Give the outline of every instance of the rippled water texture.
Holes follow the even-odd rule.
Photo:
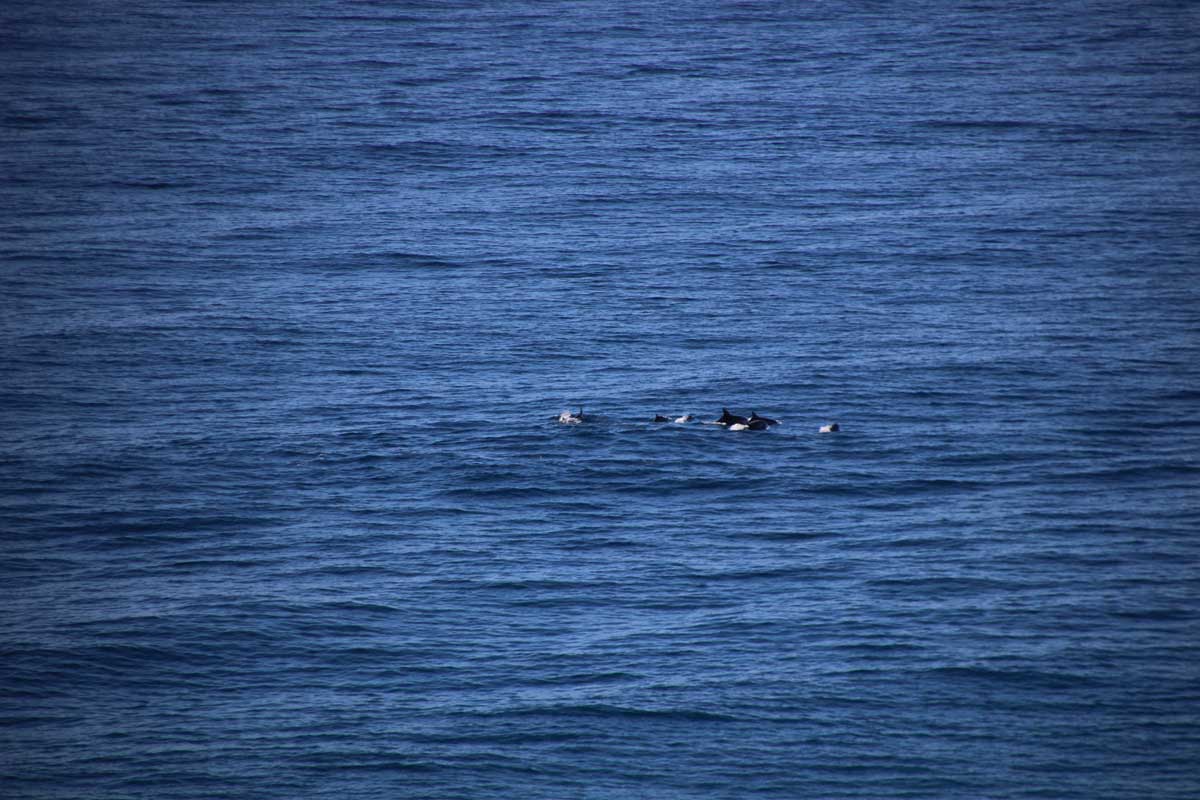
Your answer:
[[[1081,798],[1192,798],[1200,795],[1198,529],[1200,338],[1200,17],[1193,3],[748,3],[100,2],[0,9],[0,537],[0,796],[16,798]],[[724,409],[781,420],[767,431],[733,431],[712,423]],[[555,421],[583,407],[583,424]]]

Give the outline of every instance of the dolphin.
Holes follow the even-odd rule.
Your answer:
[[[582,406],[577,414],[568,410],[564,411],[558,416],[557,421],[563,424],[579,424],[583,422],[584,418]]]
[[[741,431],[746,430],[759,431],[766,430],[770,427],[761,420],[757,420],[744,423],[734,423],[727,426],[730,431]]]
[[[745,417],[733,414],[726,408],[723,407],[723,413],[716,423],[726,425],[734,425],[739,424],[744,425],[748,425],[749,419]]]

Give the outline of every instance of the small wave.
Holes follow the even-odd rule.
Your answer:
[[[1045,483],[1062,485],[1069,482],[1110,486],[1115,485],[1135,485],[1151,483],[1161,489],[1176,488],[1184,489],[1194,485],[1194,476],[1200,473],[1200,465],[1186,462],[1177,461],[1152,464],[1135,464],[1099,469],[1056,469],[1048,473]]]
[[[299,570],[294,574],[298,575],[347,576],[392,575],[397,571],[391,566],[366,564],[319,564],[310,568]]]
[[[549,579],[528,579],[526,580],[504,580],[487,582],[482,584],[482,588],[505,591],[554,591],[567,590],[594,589],[605,586],[617,586],[619,585],[607,582],[564,581]]]
[[[1064,690],[1095,686],[1103,683],[1096,678],[1065,672],[1053,672],[1036,670],[998,669],[975,666],[948,666],[934,668],[924,671],[924,675],[941,680],[1000,685],[1033,690]]]
[[[125,181],[115,181],[111,185],[118,188],[142,189],[153,190],[160,190],[180,188],[189,188],[195,185],[193,182],[183,181],[174,182],[151,180],[129,180]]]
[[[831,532],[796,531],[772,531],[746,530],[737,532],[733,534],[739,538],[758,539],[770,541],[788,542],[792,541],[801,542],[835,537],[839,535]]]
[[[562,545],[562,549],[583,551],[594,550],[621,550],[644,549],[649,546],[645,543],[633,540],[602,537],[589,537],[581,539],[574,539]]]
[[[524,486],[496,487],[479,486],[445,489],[440,492],[440,496],[445,497],[466,499],[510,500],[551,497],[556,494],[557,490],[539,485],[526,485]]]
[[[1021,584],[989,578],[937,576],[939,577],[915,576],[904,578],[883,578],[866,581],[867,586],[896,592],[913,591],[927,597],[933,595],[967,595],[990,592],[1007,592],[1022,588]]]
[[[881,539],[873,539],[862,546],[870,548],[882,547],[894,549],[928,549],[943,552],[949,549],[958,549],[970,546],[971,541],[963,537],[929,536],[909,536],[904,537]]]
[[[630,67],[625,73],[627,77],[649,77],[678,75],[683,76],[699,76],[707,73],[693,68],[689,68],[658,64],[638,64]]]
[[[54,116],[34,114],[10,114],[0,119],[0,121],[7,127],[38,127],[62,123],[68,117],[54,115]]]
[[[639,680],[644,676],[622,671],[611,671],[607,672],[585,672],[554,675],[543,677],[534,677],[527,680],[527,684],[542,686],[570,686],[617,683],[626,683]]]
[[[1175,622],[1196,620],[1200,615],[1197,611],[1186,608],[1174,607],[1170,608],[1126,609],[1110,612],[1110,616],[1120,619],[1147,622]]]
[[[596,717],[634,720],[639,719],[669,722],[727,722],[738,721],[738,717],[728,714],[695,709],[665,708],[660,709],[613,705],[600,703],[536,706],[493,712],[492,716],[543,717]]]
[[[366,267],[379,267],[410,270],[446,270],[459,267],[460,264],[426,253],[406,251],[387,251],[351,250],[342,254],[334,261],[324,259],[312,265],[323,269],[341,272],[350,269]]]
[[[565,743],[589,738],[591,734],[584,732],[577,732],[555,728],[547,731],[538,731],[525,729],[509,732],[498,732],[471,730],[470,726],[465,726],[455,733],[421,733],[413,735],[414,741],[430,744],[465,745],[479,745],[484,744],[518,746],[526,746],[537,743]]]
[[[1032,120],[1008,119],[934,119],[923,121],[922,125],[929,128],[1000,130],[1007,129],[1023,129],[1044,127],[1044,123]]]
[[[260,569],[265,566],[272,565],[280,563],[279,559],[213,558],[209,559],[189,559],[164,562],[159,569],[163,571],[188,571],[205,572],[217,569],[236,569],[240,570],[253,569]]]
[[[962,479],[940,478],[925,478],[900,481],[889,487],[892,492],[903,494],[918,494],[951,493],[976,491],[983,488],[990,488],[990,485],[982,482]]]
[[[402,755],[384,754],[369,750],[337,750],[324,749],[307,753],[303,759],[297,759],[290,764],[292,768],[304,772],[323,773],[328,772],[342,776],[356,772],[395,772],[399,773],[432,772],[443,770],[444,766],[437,763],[413,759]]]
[[[731,582],[765,580],[794,577],[800,575],[809,573],[812,568],[799,566],[791,567],[778,567],[744,570],[734,570],[721,572],[691,573],[683,576],[690,580],[702,582]]]

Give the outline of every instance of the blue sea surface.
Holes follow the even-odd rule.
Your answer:
[[[1200,795],[1200,11],[1195,2],[535,2],[82,1],[0,7],[0,797],[17,799],[572,798],[1042,798],[1190,800]],[[723,408],[782,421],[764,432],[713,425]],[[558,424],[559,412],[583,408],[583,424]]]

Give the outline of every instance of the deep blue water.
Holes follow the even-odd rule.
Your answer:
[[[0,588],[0,796],[7,798],[1193,798],[1200,795],[1200,11],[1196,3],[708,2],[81,2],[5,5],[0,13]],[[726,406],[783,420],[765,433],[703,425]],[[691,412],[696,424],[653,424],[653,415]],[[583,406],[585,424],[558,425],[557,414]]]

